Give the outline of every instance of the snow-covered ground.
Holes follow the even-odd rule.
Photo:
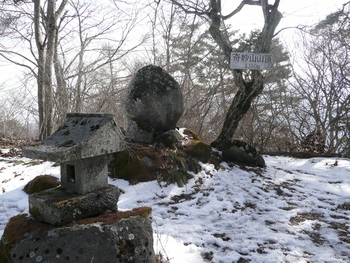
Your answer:
[[[153,208],[154,247],[157,253],[161,254],[163,259],[171,263],[231,262],[350,262],[350,159],[322,158],[300,159],[285,157],[264,156],[267,164],[265,169],[242,168],[225,164],[225,168],[218,171],[208,164],[203,164],[203,171],[195,176],[183,189],[173,185],[160,185],[156,181],[131,185],[123,180],[109,180],[114,185],[126,192],[120,196],[118,205],[120,210],[130,209],[141,206],[149,206]],[[10,217],[22,213],[28,213],[28,197],[22,190],[23,186],[37,175],[50,174],[59,177],[59,167],[54,167],[48,162],[34,162],[26,158],[0,158],[0,236]]]

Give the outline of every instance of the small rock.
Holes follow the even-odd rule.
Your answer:
[[[189,143],[188,141],[184,147],[184,151],[189,155],[195,158],[204,163],[207,163],[209,160],[211,156],[211,146],[201,141],[190,141]]]
[[[56,187],[60,185],[59,179],[53,176],[49,175],[38,175],[40,176],[36,176],[33,180],[30,181],[24,186],[23,191],[28,194],[32,194],[35,193],[52,188]]]

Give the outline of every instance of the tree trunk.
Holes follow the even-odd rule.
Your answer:
[[[62,1],[58,10],[56,12],[56,0],[48,0],[46,14],[43,15],[43,11],[41,7],[41,0],[34,0],[34,21],[35,39],[38,52],[38,71],[37,75],[38,95],[39,126],[39,139],[44,139],[52,133],[53,104],[52,91],[52,68],[55,55],[57,60],[57,49],[56,47],[58,30],[57,21],[67,2],[67,0]],[[45,33],[45,37],[43,37],[43,30]],[[44,25],[44,30],[40,27]]]
[[[58,56],[58,31],[55,35],[54,48],[55,50],[53,60],[55,76],[56,76],[56,85],[57,83],[55,100],[56,104],[55,106],[56,112],[56,116],[55,121],[57,124],[61,124],[64,120],[68,111],[68,107],[69,103],[68,98],[67,84],[65,79],[64,76],[64,71],[61,63]],[[59,24],[58,25],[58,29],[60,24],[64,18],[64,15]]]
[[[84,50],[85,48],[83,43],[81,43],[81,49],[79,55],[78,69],[78,73],[76,87],[75,106],[75,112],[79,113],[80,112],[82,111],[82,102],[83,100],[82,95],[83,75],[83,68],[84,54]]]
[[[56,118],[57,123],[61,123],[63,122],[68,111],[68,96],[66,80],[65,80],[62,66],[58,58],[57,52],[55,52],[54,59],[54,67],[56,78],[57,85],[56,92],[56,100],[57,120]],[[56,43],[56,49],[57,47],[57,42]],[[56,40],[57,41],[57,37]]]
[[[41,9],[40,0],[34,0],[34,24],[35,36],[36,44],[38,52],[38,70],[37,74],[38,102],[39,124],[39,139],[43,139],[44,135],[44,127],[45,111],[44,107],[45,101],[45,89],[44,85],[45,65],[44,63],[46,55],[45,49],[45,45],[43,41],[40,27],[41,19]]]
[[[214,145],[223,141],[224,140],[232,138],[237,128],[240,121],[250,108],[252,100],[259,95],[263,90],[263,76],[260,70],[252,70],[251,75],[251,79],[248,81],[244,80],[241,70],[232,70],[235,78],[235,82],[239,90],[236,94],[227,113],[223,127],[217,139],[213,143]],[[265,21],[264,27],[256,44],[254,52],[259,53],[264,53],[269,52],[274,32],[282,16],[278,10],[279,0],[276,0],[273,6],[267,4],[267,1],[262,1],[261,5],[263,10]],[[209,15],[211,22],[209,30],[213,38],[223,51],[228,61],[230,61],[230,55],[232,51],[231,45],[230,45],[228,40],[223,35],[220,28],[222,20],[221,11],[221,0],[211,0],[211,11]]]
[[[52,70],[54,54],[56,52],[55,47],[55,42],[57,31],[57,24],[55,14],[56,4],[56,0],[48,0],[47,6],[46,34],[47,42],[46,46],[45,69],[44,79],[43,82],[45,90],[44,103],[44,107],[45,115],[43,129],[42,134],[44,138],[48,137],[52,132],[52,116],[53,112],[52,95]]]
[[[223,127],[218,137],[214,142],[220,142],[224,140],[232,138],[234,133],[236,130],[241,119],[243,118],[250,108],[253,100],[256,97],[262,92],[263,88],[262,81],[255,81],[255,85],[260,85],[250,92],[243,91],[239,90],[236,94],[229,108],[224,121]]]

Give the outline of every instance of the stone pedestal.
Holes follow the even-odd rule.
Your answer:
[[[0,263],[24,262],[69,262],[84,263],[88,262],[125,263],[156,263],[153,247],[153,234],[150,216],[152,208],[141,208],[126,212],[117,212],[117,204],[120,193],[118,188],[108,184],[108,155],[125,150],[124,137],[115,123],[111,114],[67,114],[67,119],[55,133],[43,140],[41,145],[22,148],[23,157],[36,158],[61,163],[61,187],[53,188],[29,195],[29,211],[34,220],[25,215],[21,215],[11,218],[5,229],[0,244]]]
[[[24,214],[11,218],[5,229],[0,244],[0,262],[14,263],[51,262],[59,263],[64,262],[87,263],[87,262],[110,263],[155,263],[156,261],[153,245],[153,234],[150,216],[151,214],[151,208],[147,207],[141,207],[131,211],[106,213],[99,216],[82,220],[64,227],[59,227],[37,222],[29,218]]]
[[[105,188],[88,193],[83,195],[76,193],[69,192],[65,189],[61,187],[50,189],[33,194],[29,196],[29,211],[32,216],[39,221],[47,222],[53,225],[65,225],[74,221],[96,215],[104,212],[108,210],[115,211],[117,210],[117,204],[120,193],[119,189],[112,185],[110,185]]]

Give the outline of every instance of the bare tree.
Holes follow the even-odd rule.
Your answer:
[[[67,26],[66,33],[69,37],[62,46],[67,48],[68,51],[62,51],[62,56],[64,59],[64,69],[68,77],[66,77],[72,92],[70,96],[72,100],[71,108],[76,112],[82,112],[84,109],[84,100],[89,99],[89,92],[93,90],[95,83],[93,73],[97,72],[101,69],[111,70],[113,63],[120,61],[141,45],[145,40],[144,35],[140,35],[139,39],[133,41],[132,45],[126,45],[131,33],[136,26],[138,21],[136,7],[129,3],[117,9],[112,12],[103,5],[99,5],[93,2],[83,2],[70,1],[70,5],[74,11],[74,15],[75,22],[72,27]],[[70,50],[74,50],[75,54],[70,57],[66,55]]]
[[[8,61],[16,65],[26,68],[35,76],[37,84],[38,107],[39,119],[39,138],[46,138],[52,131],[52,126],[53,104],[52,100],[53,80],[53,73],[52,69],[55,55],[57,51],[56,44],[59,29],[58,25],[68,0],[62,0],[58,5],[58,0],[49,0],[45,1],[37,0],[33,0],[32,4],[24,1],[14,1],[11,6],[12,10],[6,9],[11,14],[17,14],[22,20],[20,26],[11,26],[11,37],[13,33],[18,41],[26,44],[30,47],[29,52],[16,51],[16,49],[6,47],[0,51],[0,55]],[[36,49],[32,46],[35,45]]]
[[[38,97],[39,127],[40,130],[39,137],[41,139],[45,138],[52,133],[53,101],[52,103],[53,91],[53,74],[52,70],[55,53],[57,53],[57,48],[56,41],[57,43],[58,26],[59,20],[63,12],[68,0],[62,0],[57,9],[57,0],[47,0],[46,13],[43,13],[44,7],[40,0],[34,0],[34,27],[35,39],[38,55],[37,61],[38,69],[37,75]]]
[[[132,2],[118,1],[117,9],[111,9],[110,3],[96,3],[92,1],[45,0],[45,1],[36,0],[31,2],[20,1],[19,5],[13,5],[9,13],[20,14],[20,26],[12,27],[15,33],[9,37],[16,38],[14,42],[18,47],[20,42],[24,48],[7,46],[0,51],[0,55],[8,61],[29,70],[35,78],[37,83],[38,109],[40,132],[40,139],[44,138],[50,134],[55,125],[60,124],[68,111],[84,112],[84,104],[95,84],[92,73],[123,59],[140,45],[143,41],[142,35],[131,44],[127,43],[131,33],[138,21],[137,10]],[[104,52],[107,45],[109,52]]]
[[[274,33],[277,26],[282,17],[281,13],[278,10],[280,0],[275,0],[273,4],[269,4],[269,0],[260,0],[256,1],[250,0],[243,0],[238,7],[227,15],[223,15],[221,4],[221,0],[195,1],[183,1],[171,0],[171,2],[182,8],[185,12],[199,15],[206,18],[209,23],[209,31],[212,37],[223,51],[228,62],[230,61],[230,55],[233,49],[223,27],[223,22],[238,13],[246,5],[255,5],[261,7],[264,18],[264,25],[260,34],[255,44],[254,52],[259,53],[265,53],[269,52]],[[262,92],[264,83],[262,71],[257,70],[253,70],[247,73],[241,70],[232,70],[238,90],[227,113],[221,132],[215,142],[218,143],[224,140],[232,138],[238,126],[239,122],[248,111],[254,98],[255,98]]]
[[[2,95],[6,92],[7,96],[0,96],[0,134],[6,137],[11,138],[29,138],[33,135],[32,130],[32,120],[30,116],[33,112],[34,109],[32,101],[33,97],[28,86],[28,78],[24,77],[19,84],[12,88],[13,89],[8,89],[6,83],[0,85],[0,90]]]
[[[343,152],[349,140],[348,135],[348,123],[350,112],[350,95],[349,62],[350,58],[349,47],[349,13],[341,11],[332,14],[322,21],[311,31],[311,35],[302,34],[303,46],[301,57],[301,62],[297,63],[299,73],[295,73],[295,80],[292,84],[295,90],[303,100],[303,106],[297,114],[303,117],[303,128],[301,136],[305,138],[310,134],[315,133],[319,134],[325,142],[329,153]]]
[[[15,24],[19,16],[18,15],[11,12],[10,13],[9,7],[15,3],[8,3],[8,1],[1,1],[0,6],[0,36],[5,36],[11,33],[11,27],[12,29],[14,22]],[[1,43],[0,45],[1,47]]]
[[[289,53],[287,52],[278,38],[274,38],[271,45],[271,49],[270,53],[274,55],[274,69],[263,72],[264,76],[264,89],[259,97],[253,101],[251,107],[239,124],[235,137],[240,138],[261,151],[287,151],[294,140],[293,134],[289,127],[286,117],[290,118],[286,113],[289,108],[294,108],[296,104],[293,96],[288,88],[288,81],[291,76],[291,67],[289,57]],[[251,32],[249,36],[244,38],[241,42],[238,49],[247,52],[252,52],[257,37],[259,37],[259,29]]]

